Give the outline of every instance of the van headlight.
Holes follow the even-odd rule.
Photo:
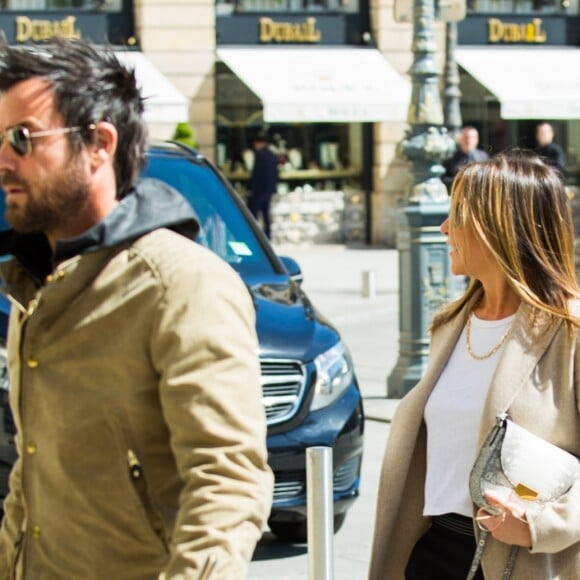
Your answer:
[[[314,395],[311,406],[312,411],[326,407],[335,401],[351,383],[353,378],[353,368],[350,356],[340,341],[336,345],[315,358],[314,362],[317,370],[317,377]]]

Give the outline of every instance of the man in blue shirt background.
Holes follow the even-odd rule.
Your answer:
[[[248,207],[256,219],[261,214],[265,234],[269,239],[271,236],[271,226],[270,209],[271,199],[277,188],[278,178],[278,159],[274,152],[269,147],[267,135],[261,131],[253,138],[253,146],[255,153],[254,163],[249,183]]]

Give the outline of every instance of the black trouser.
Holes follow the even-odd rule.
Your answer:
[[[419,539],[412,552],[405,571],[405,580],[465,580],[469,570],[476,548],[476,543],[473,531],[471,518],[454,514],[450,514],[432,518],[432,524],[429,530]],[[475,576],[475,580],[485,580],[480,568]]]
[[[265,235],[270,239],[271,237],[271,230],[270,207],[271,196],[259,197],[251,195],[247,199],[248,208],[257,220],[260,213],[262,215],[263,227]]]

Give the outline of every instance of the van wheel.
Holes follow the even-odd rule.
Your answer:
[[[268,522],[271,531],[280,541],[291,543],[307,543],[307,520],[301,520],[299,521],[286,522],[284,521],[272,521]],[[346,513],[342,513],[334,515],[334,533],[338,532],[341,528],[346,518]]]

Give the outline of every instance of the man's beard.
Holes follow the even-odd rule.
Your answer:
[[[24,233],[41,232],[47,233],[58,230],[68,230],[67,225],[77,219],[89,197],[89,183],[80,163],[72,162],[61,174],[48,182],[41,183],[36,186],[32,185],[26,180],[8,172],[3,175],[3,184],[13,183],[20,186],[26,191],[22,204],[15,201],[11,202],[9,195],[6,201],[6,220],[16,231]]]

